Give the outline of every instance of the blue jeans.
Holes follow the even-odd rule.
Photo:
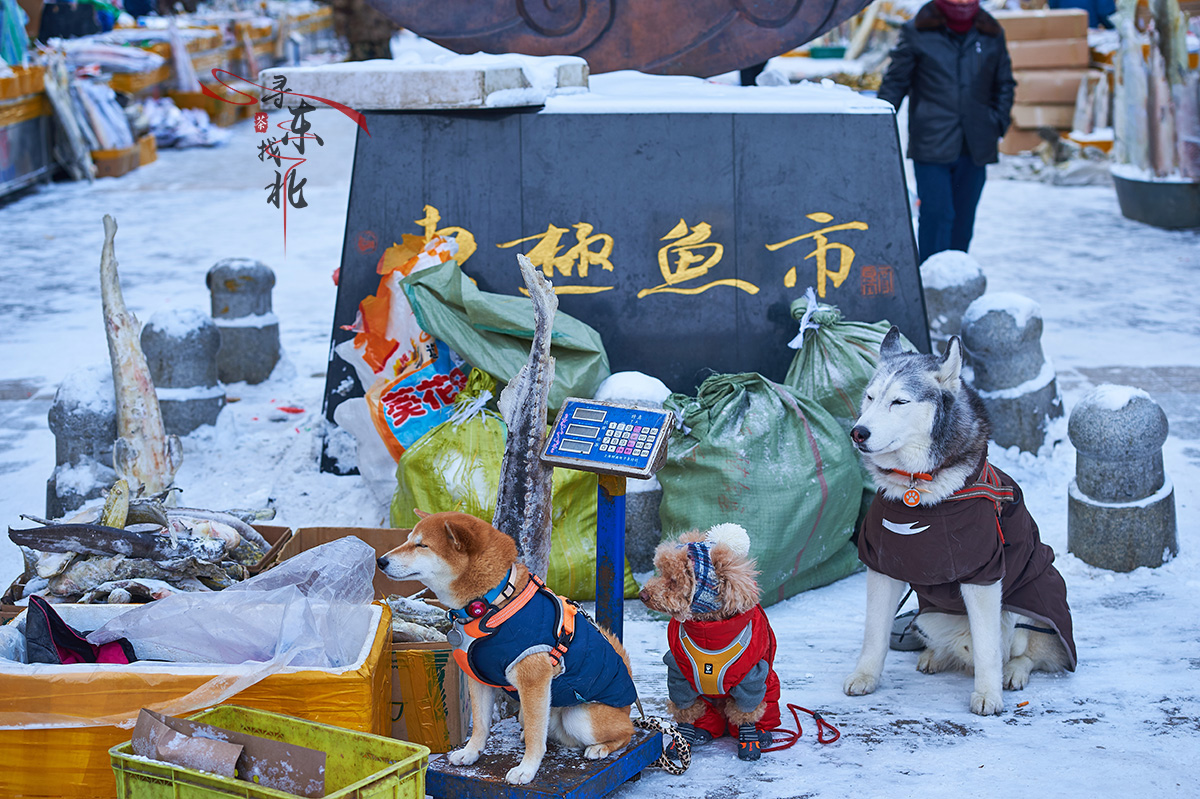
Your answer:
[[[918,235],[918,247],[921,263],[937,252],[951,249],[967,251],[973,232],[976,209],[986,177],[986,166],[975,165],[969,155],[965,153],[951,164],[935,164],[917,161],[913,162],[919,200]]]

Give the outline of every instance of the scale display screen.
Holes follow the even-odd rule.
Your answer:
[[[568,398],[560,411],[541,457],[543,461],[552,465],[575,469],[644,479],[650,477],[662,466],[666,456],[666,444],[674,414],[666,410],[572,398]]]

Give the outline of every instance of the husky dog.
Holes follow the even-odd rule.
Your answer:
[[[1002,689],[1024,689],[1032,671],[1074,671],[1076,660],[1065,583],[1052,565],[1053,551],[1041,541],[1015,481],[986,461],[990,425],[981,399],[961,378],[962,344],[953,336],[941,358],[902,350],[897,327],[892,327],[881,344],[881,363],[865,391],[861,414],[850,434],[879,490],[859,533],[859,557],[868,566],[866,620],[862,650],[854,670],[843,685],[846,695],[866,695],[876,690],[888,647],[891,625],[905,582],[911,584],[921,603],[916,627],[926,645],[917,669],[928,674],[957,668],[975,674],[970,709],[980,715],[998,714],[1003,710]]]

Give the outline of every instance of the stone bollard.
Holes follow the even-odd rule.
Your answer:
[[[1088,564],[1125,573],[1141,566],[1156,567],[1177,553],[1176,522],[1172,482],[1164,474],[1162,450],[1169,426],[1164,412],[1145,391],[1125,386],[1101,385],[1084,396],[1069,416],[1068,434],[1077,451],[1076,475],[1068,490],[1068,550]]]
[[[1063,411],[1052,364],[1044,356],[1040,340],[1043,327],[1040,306],[1031,299],[1014,293],[998,292],[980,297],[970,304],[962,318],[962,338],[968,361],[974,372],[973,384],[987,408],[992,424],[992,440],[1003,447],[1018,446],[1021,450],[1036,453],[1044,442],[1049,421],[1061,417]]]
[[[653,554],[662,537],[659,511],[662,499],[662,487],[655,476],[645,480],[628,479],[625,503],[626,558],[633,573],[653,571]],[[671,392],[659,379],[637,372],[620,372],[609,376],[598,388],[595,396],[596,400],[661,408],[663,401]]]
[[[963,315],[970,304],[984,294],[987,284],[986,277],[977,261],[965,252],[950,250],[934,254],[920,266],[920,274],[926,307],[926,312],[931,338],[937,350],[944,351],[944,346],[951,336],[960,334]]]
[[[47,483],[46,516],[52,519],[60,518],[83,505],[87,501],[98,497],[116,481],[116,475],[112,468],[112,452],[117,433],[115,398],[111,367],[104,365],[81,369],[69,374],[59,386],[48,413],[48,424],[56,439],[56,466]]]
[[[206,283],[211,293],[212,316],[220,333],[221,345],[217,356],[219,381],[227,384],[236,382],[261,383],[269,377],[280,357],[278,320],[272,310],[271,291],[275,282],[274,273],[268,266],[252,259],[230,258],[218,262],[207,272]]]
[[[184,436],[201,426],[215,424],[218,415],[225,404],[225,390],[218,382],[218,353],[221,343],[221,335],[210,317],[199,309],[182,309],[155,313],[141,332],[141,344],[155,386],[166,434]]]

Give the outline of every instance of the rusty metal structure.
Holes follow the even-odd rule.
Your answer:
[[[862,11],[871,0],[613,0],[368,0],[399,25],[459,53],[487,52],[538,55],[577,55],[587,59],[592,74],[628,69],[651,73],[707,77],[761,63],[810,40]]]

